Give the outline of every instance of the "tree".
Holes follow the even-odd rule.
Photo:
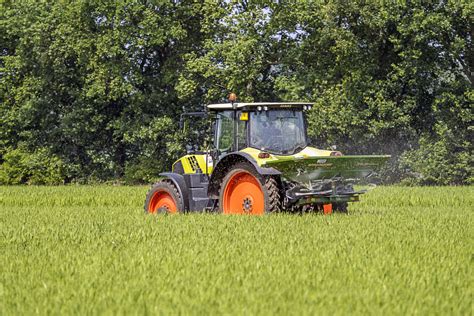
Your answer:
[[[236,92],[240,101],[314,101],[315,105],[309,116],[311,141],[318,147],[336,146],[347,154],[386,153],[394,157],[382,176],[393,183],[408,178],[414,183],[436,184],[462,184],[472,182],[472,118],[473,78],[472,19],[474,6],[469,2],[435,2],[431,3],[316,1],[281,2],[267,1],[208,1],[106,2],[100,1],[39,3],[28,0],[19,2],[5,1],[0,3],[0,164],[10,151],[61,159],[65,181],[88,181],[126,178],[130,181],[150,181],[180,153],[183,139],[177,133],[177,120],[182,111],[199,110],[207,103],[225,100],[229,92]]]
[[[123,176],[126,166],[137,170],[136,164],[143,164],[156,171],[168,166],[176,151],[168,146],[171,142],[168,135],[175,133],[174,121],[178,116],[182,106],[189,106],[193,100],[178,102],[175,86],[181,63],[182,55],[187,53],[200,43],[199,19],[193,19],[198,13],[199,6],[188,0],[179,3],[163,2],[157,5],[150,4],[94,1],[71,3],[38,3],[34,1],[18,2],[6,2],[1,4],[2,20],[1,28],[3,49],[0,92],[2,125],[0,133],[1,155],[21,145],[32,152],[39,147],[47,147],[50,152],[61,157],[68,166],[70,179],[91,177],[100,180]]]

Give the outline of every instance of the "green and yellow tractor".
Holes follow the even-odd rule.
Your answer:
[[[163,180],[153,185],[146,195],[145,212],[154,213],[200,212],[205,211],[229,214],[251,214],[258,215],[281,211],[297,212],[320,211],[326,214],[333,211],[346,212],[348,203],[358,201],[360,195],[366,190],[355,190],[353,185],[373,175],[376,170],[388,160],[390,156],[383,155],[361,156],[344,156],[340,151],[323,150],[308,146],[305,112],[313,107],[311,103],[242,103],[233,102],[221,104],[209,104],[206,112],[195,112],[188,115],[209,116],[213,138],[211,147],[204,151],[192,150],[173,164],[172,172],[162,173]]]

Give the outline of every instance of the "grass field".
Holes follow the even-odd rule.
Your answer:
[[[63,314],[272,314],[405,314],[472,315],[473,283],[473,235],[474,187],[445,187],[423,188],[379,187],[365,195],[360,203],[352,205],[349,215],[273,215],[260,217],[209,215],[152,216],[143,214],[142,208],[146,187],[75,186],[65,187],[0,187],[0,315]]]

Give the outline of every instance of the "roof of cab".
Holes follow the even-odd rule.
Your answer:
[[[246,108],[251,108],[259,106],[282,107],[282,108],[295,107],[300,107],[306,105],[312,105],[315,103],[307,102],[268,102],[246,103],[241,103],[237,102],[233,104],[237,109]],[[232,104],[230,103],[222,103],[220,104],[211,104],[207,105],[207,108],[211,110],[227,110],[232,109]]]

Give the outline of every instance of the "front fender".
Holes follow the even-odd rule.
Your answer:
[[[189,191],[187,187],[183,176],[179,174],[171,172],[167,172],[165,173],[161,173],[158,175],[165,177],[173,182],[174,185],[176,186],[179,193],[183,201],[184,211],[190,210],[189,209]]]
[[[219,194],[219,190],[223,179],[229,170],[236,164],[242,162],[246,162],[252,165],[260,175],[267,175],[278,176],[282,173],[273,168],[268,168],[260,167],[253,157],[247,153],[241,152],[235,152],[233,153],[227,154],[220,159],[214,169],[209,180],[208,195],[211,198],[217,199]]]

